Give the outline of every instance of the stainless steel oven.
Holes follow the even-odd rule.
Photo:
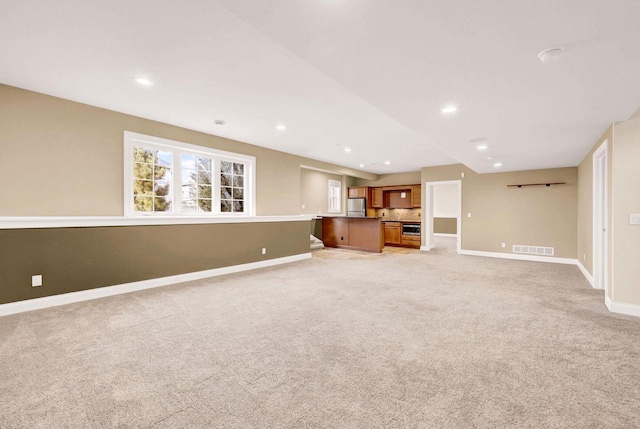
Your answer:
[[[415,224],[411,223],[403,223],[402,226],[402,235],[416,236],[420,236],[421,230],[421,225],[418,223]]]

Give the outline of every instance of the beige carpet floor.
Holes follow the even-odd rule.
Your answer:
[[[616,428],[640,426],[640,319],[609,313],[603,303],[603,292],[592,289],[575,266],[504,260],[456,255],[446,243],[431,253],[395,249],[376,255],[327,249],[315,252],[312,260],[0,318],[0,428],[387,428],[536,427]]]

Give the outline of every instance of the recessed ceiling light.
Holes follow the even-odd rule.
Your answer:
[[[479,138],[474,138],[467,141],[470,143],[480,143],[484,142],[488,140],[488,138],[484,137],[477,137]]]
[[[477,150],[486,150],[488,147],[488,145],[484,144],[482,144],[477,146]]]
[[[221,119],[217,119],[213,122],[217,125],[223,125],[227,122]]]
[[[563,54],[565,47],[563,46],[558,46],[556,47],[550,48],[540,51],[537,56],[540,60],[545,63],[547,62],[551,62],[555,61],[560,58]]]
[[[389,161],[385,161],[384,163],[385,165],[389,165],[392,163]]]
[[[352,151],[351,148],[347,147],[343,149],[345,150],[344,151],[348,153],[350,153]]]
[[[497,162],[492,165],[497,168],[502,166],[503,164],[501,162]]]
[[[359,164],[359,167],[362,168],[364,167],[364,164]]]
[[[442,113],[446,114],[453,113],[457,111],[457,107],[452,105],[448,105],[450,106],[447,106],[442,109]]]
[[[142,77],[139,77],[135,79],[138,84],[145,86],[153,86],[154,84],[150,79]]]
[[[281,124],[279,125],[278,125],[275,127],[279,130],[285,130],[286,128],[286,126]]]

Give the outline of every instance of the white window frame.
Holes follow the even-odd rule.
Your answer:
[[[219,150],[132,132],[124,131],[124,217],[154,216],[158,217],[167,216],[195,216],[199,217],[244,216],[255,216],[256,208],[256,178],[255,169],[256,157]],[[137,145],[165,151],[173,152],[173,158],[171,191],[172,201],[171,210],[164,212],[140,212],[134,210],[134,174],[133,149]],[[182,185],[181,181],[182,173],[181,156],[184,153],[207,156],[213,158],[212,175],[212,212],[182,212]],[[245,164],[244,181],[244,212],[220,212],[220,164],[222,160]]]
[[[341,187],[342,183],[340,181],[329,179],[328,182],[328,213],[342,213],[341,207],[342,197]],[[332,208],[332,201],[335,201],[337,208]],[[337,190],[337,195],[333,194],[332,190]]]

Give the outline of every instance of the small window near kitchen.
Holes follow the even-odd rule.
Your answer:
[[[328,209],[329,213],[341,213],[341,182],[334,180],[329,180],[328,184],[329,188],[328,197]]]

